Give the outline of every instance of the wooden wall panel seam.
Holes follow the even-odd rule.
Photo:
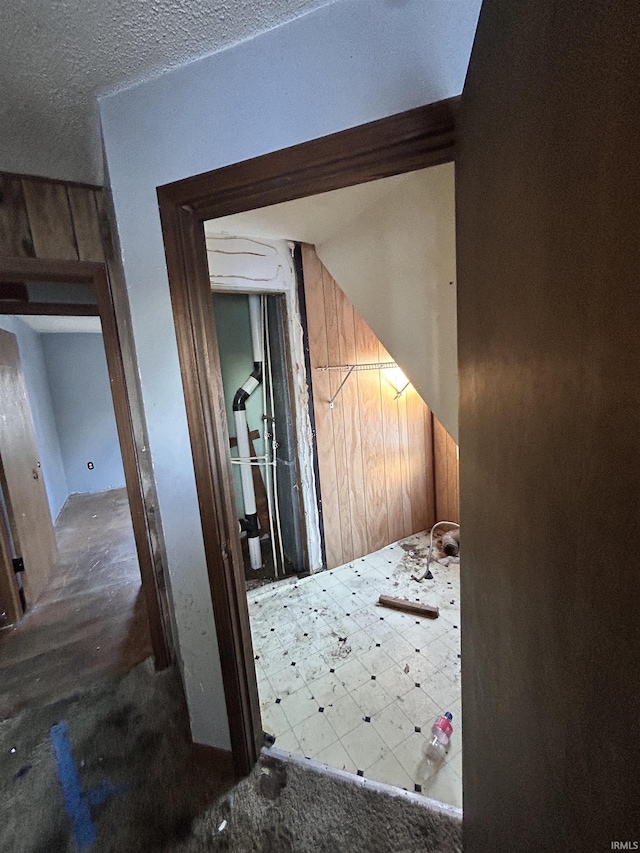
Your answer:
[[[334,567],[358,558],[430,526],[432,514],[433,468],[426,425],[430,425],[430,411],[414,390],[410,389],[399,399],[380,370],[354,372],[344,385],[331,410],[327,404],[346,375],[338,371],[318,372],[317,367],[391,360],[390,356],[331,276],[321,265],[312,247],[304,246],[303,273],[309,332],[312,394],[316,408],[316,428],[328,567]]]

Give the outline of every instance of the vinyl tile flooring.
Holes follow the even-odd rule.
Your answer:
[[[422,532],[343,566],[301,579],[290,579],[250,591],[248,597],[263,726],[282,749],[361,776],[420,793],[450,805],[462,807],[459,565],[432,565],[434,579],[416,583],[410,575],[424,570],[429,535]],[[437,768],[426,758],[425,751],[434,717],[447,710],[452,711],[454,731],[445,762]],[[382,593],[439,606],[440,616],[434,620],[395,611],[376,604]]]

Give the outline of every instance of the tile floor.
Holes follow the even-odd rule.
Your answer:
[[[459,565],[433,567],[434,579],[416,583],[410,575],[424,570],[429,534],[420,533],[346,565],[299,580],[290,579],[249,591],[248,599],[264,730],[276,736],[277,747],[353,773],[413,791],[455,806],[462,807]],[[453,713],[454,732],[445,763],[435,768],[424,755],[434,717],[448,709]],[[376,604],[381,593],[419,601],[440,607],[440,618],[433,620],[380,607]]]

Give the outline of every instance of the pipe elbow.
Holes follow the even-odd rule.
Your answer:
[[[233,411],[241,411],[246,409],[246,401],[250,395],[245,391],[243,387],[239,388],[234,397],[232,407]]]
[[[263,367],[262,362],[254,362],[254,368],[250,376],[256,380],[258,384],[261,384],[263,376]]]

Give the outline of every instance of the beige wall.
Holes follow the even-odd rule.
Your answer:
[[[397,361],[427,404],[457,442],[458,432],[457,335],[456,322],[454,164],[445,164],[395,179],[388,193],[325,241],[316,245],[317,255],[392,356]]]

